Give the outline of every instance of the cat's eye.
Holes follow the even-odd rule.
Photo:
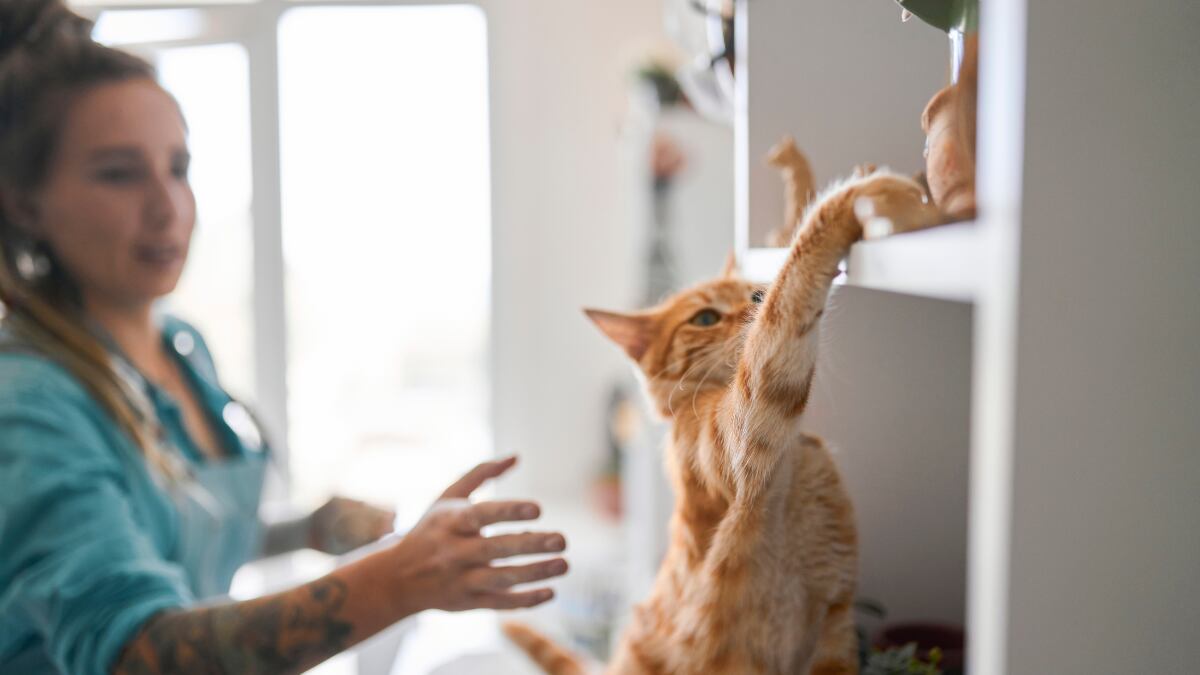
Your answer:
[[[762,303],[765,297],[765,291],[761,289],[754,291],[751,296],[752,303],[758,304]]]
[[[708,327],[717,324],[721,319],[721,315],[716,311],[712,309],[703,309],[695,314],[689,321],[692,325],[703,327]]]

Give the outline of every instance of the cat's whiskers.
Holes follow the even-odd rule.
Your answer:
[[[685,355],[656,371],[655,375],[647,375],[647,383],[653,383],[671,377],[670,371],[677,366],[687,361],[692,358],[705,358],[716,346],[708,347],[701,351],[699,357],[695,357],[695,355]],[[682,374],[678,376],[681,382],[692,367],[688,367]]]
[[[693,413],[697,415],[696,400],[701,390],[705,388],[709,381],[709,377],[713,371],[719,366],[725,365],[729,368],[729,362],[723,355],[724,349],[721,348],[725,345],[717,345],[715,348],[706,353],[703,359],[698,359],[695,367],[702,367],[707,363],[707,368],[704,373],[699,379],[694,381],[693,391],[692,406]]]
[[[689,356],[685,355],[658,370],[653,375],[647,374],[646,388],[651,391],[659,381],[668,379],[670,371],[677,366],[687,361]],[[673,410],[671,406],[671,400],[675,392],[672,391],[668,398],[667,404],[668,412],[673,416]],[[690,368],[682,373],[685,377]],[[683,381],[681,375],[679,385]]]
[[[674,414],[673,400],[676,394],[683,390],[683,388],[691,371],[698,367],[707,353],[704,353],[694,361],[680,376],[678,381],[669,394],[667,400],[667,409],[673,418]]]
[[[724,360],[720,358],[721,354],[717,352],[715,359],[701,378],[693,393],[692,402],[691,400],[693,414],[699,418],[699,413],[696,406],[699,392],[702,384],[706,381],[708,377],[717,366],[729,364],[729,360]],[[737,363],[735,358],[734,363]]]
[[[695,369],[702,366],[708,358],[721,348],[721,344],[715,344],[702,350],[694,356],[694,360],[690,366],[680,375],[679,380],[668,396],[667,405],[668,410],[673,417],[674,415],[673,400],[676,393],[682,391],[684,386],[687,382],[687,376]],[[684,359],[690,358],[685,356]]]
[[[688,360],[689,356],[685,355],[656,371],[654,375],[646,374],[647,384],[652,384],[656,383],[660,380],[667,379],[672,369]]]

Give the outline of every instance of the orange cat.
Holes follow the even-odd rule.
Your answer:
[[[588,316],[638,364],[651,400],[672,425],[667,463],[677,496],[669,548],[650,596],[637,609],[606,673],[649,675],[833,674],[858,672],[852,609],[856,586],[857,543],[853,508],[825,445],[799,428],[815,372],[819,322],[839,262],[862,233],[854,205],[859,198],[871,199],[875,212],[927,216],[921,187],[909,178],[882,172],[849,179],[822,195],[807,212],[788,259],[769,290],[736,277],[729,265],[723,277],[681,292],[654,309],[628,315],[590,310]],[[509,623],[504,631],[552,675],[580,675],[587,670],[582,661],[526,626]]]

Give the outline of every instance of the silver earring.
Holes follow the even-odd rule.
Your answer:
[[[19,251],[16,256],[16,265],[18,274],[27,282],[36,282],[45,278],[51,271],[51,261],[45,253],[31,248]]]

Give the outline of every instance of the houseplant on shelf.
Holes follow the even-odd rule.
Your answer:
[[[942,671],[937,667],[940,660],[940,652],[935,649],[930,651],[927,662],[919,659],[916,653],[917,647],[914,642],[904,646],[871,653],[861,671],[861,675],[941,675]]]

